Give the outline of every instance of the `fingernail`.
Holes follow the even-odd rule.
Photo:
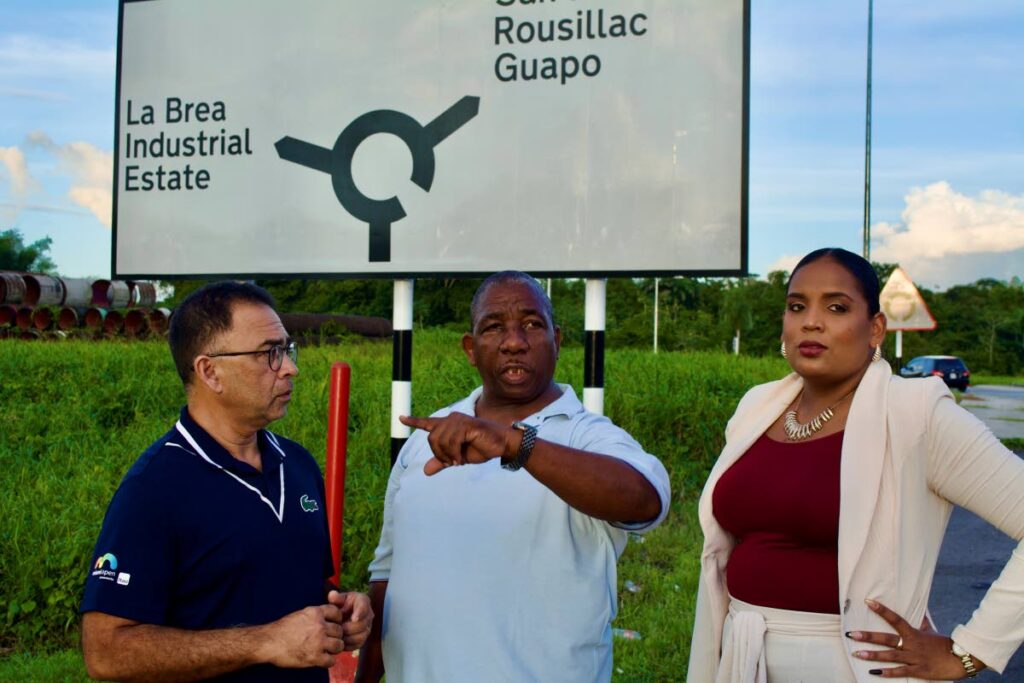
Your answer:
[[[875,676],[881,676],[882,674],[882,669],[870,669],[868,673]]]
[[[857,640],[861,638],[861,633],[859,632],[848,631],[844,633],[846,637],[852,639]]]
[[[865,602],[869,608],[874,609],[878,608],[878,602],[870,598],[865,600]]]

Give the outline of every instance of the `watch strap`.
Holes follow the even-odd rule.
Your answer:
[[[513,428],[520,429],[523,433],[520,445],[515,457],[511,458],[501,457],[501,467],[506,470],[511,471],[516,471],[524,467],[533,450],[537,435],[537,428],[520,421],[517,421],[512,424]]]
[[[951,650],[952,654],[960,659],[966,674],[965,678],[973,678],[977,676],[978,672],[976,668],[971,654],[961,647],[957,643],[953,642]]]

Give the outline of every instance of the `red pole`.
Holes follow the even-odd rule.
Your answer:
[[[332,364],[329,397],[327,447],[325,480],[326,502],[330,539],[334,562],[335,572],[332,578],[334,584],[340,587],[340,582],[344,516],[344,490],[346,467],[350,385],[351,371],[349,364],[339,362]],[[343,652],[335,656],[335,664],[330,671],[330,682],[335,683],[351,683],[354,679],[358,661],[355,652]]]
[[[347,449],[349,402],[351,368],[347,363],[337,362],[331,368],[325,481],[328,522],[335,569],[333,580],[335,584],[340,586],[343,529],[344,495]]]

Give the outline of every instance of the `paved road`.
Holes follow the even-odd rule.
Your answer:
[[[968,620],[990,584],[997,577],[1017,543],[969,511],[958,508],[953,512],[940,555],[929,605],[940,632],[948,633],[957,625]],[[1017,437],[1024,438],[1024,388],[979,386],[968,391],[962,404],[981,419],[1001,438]],[[1002,677],[987,671],[972,680],[982,683],[1024,682],[1024,649],[1016,653]],[[966,398],[973,395],[978,400]]]
[[[969,387],[960,404],[982,419],[999,438],[1024,438],[1024,387],[981,385],[976,387]]]
[[[929,603],[932,615],[940,632],[949,634],[955,626],[968,620],[989,586],[997,577],[1017,543],[972,513],[957,507],[953,512],[940,555]],[[1024,682],[1024,648],[1016,653],[1002,677],[987,671],[973,680],[979,683]]]

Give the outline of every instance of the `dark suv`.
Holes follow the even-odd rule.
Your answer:
[[[938,376],[942,378],[947,386],[956,388],[962,391],[966,390],[969,385],[970,372],[962,360],[955,356],[941,356],[936,355],[916,357],[900,370],[901,377],[917,377]]]

